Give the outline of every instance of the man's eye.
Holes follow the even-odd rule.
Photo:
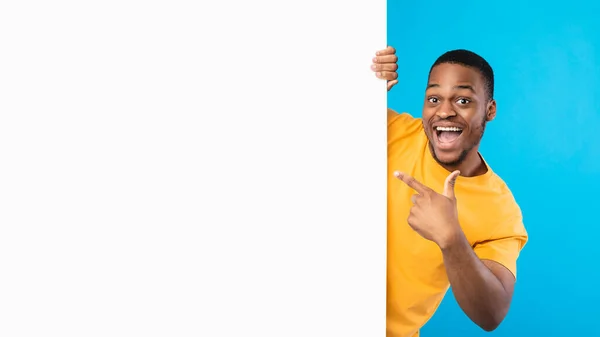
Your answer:
[[[464,99],[459,99],[457,102],[462,105],[464,105],[470,103],[470,100],[466,99],[462,98]]]
[[[429,99],[428,97],[428,101],[431,103],[437,103],[438,101],[438,99],[434,97],[430,97]]]

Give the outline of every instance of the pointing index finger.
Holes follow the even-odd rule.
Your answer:
[[[412,177],[402,172],[396,171],[394,175],[420,194],[428,193],[427,192],[431,190],[430,189]]]

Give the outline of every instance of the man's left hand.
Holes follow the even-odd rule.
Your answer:
[[[447,247],[463,233],[458,220],[457,202],[454,193],[454,187],[456,180],[460,173],[459,171],[454,171],[447,177],[444,187],[444,191],[441,195],[428,187],[424,185],[412,177],[400,172],[395,172],[395,176],[417,192],[411,199],[414,205],[411,209],[408,219],[408,224],[417,232],[426,239],[434,242],[443,249]]]

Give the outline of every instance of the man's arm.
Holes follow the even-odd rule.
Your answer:
[[[397,71],[398,67],[397,63],[398,59],[395,54],[396,52],[395,48],[389,46],[385,49],[375,52],[375,56],[372,61],[371,69],[376,75],[379,78],[387,81],[387,90],[390,91],[392,87],[398,83],[398,76]],[[404,125],[407,124],[406,119],[412,122],[414,118],[405,113],[405,114],[399,117],[399,113],[388,108],[387,112],[388,128],[393,128],[392,124],[397,123],[397,125],[402,125],[403,130],[402,134],[406,132]],[[420,121],[417,126],[421,125]]]
[[[441,247],[446,271],[455,297],[459,305],[471,320],[486,331],[491,331],[497,328],[508,313],[514,290],[515,278],[511,271],[499,263],[491,260],[480,260],[461,231],[450,241],[445,245]]]
[[[513,212],[515,216],[498,226],[489,240],[472,247],[465,236],[458,219],[457,201],[454,191],[456,180],[460,173],[457,169],[446,178],[443,194],[438,193],[402,172],[395,172],[395,176],[417,192],[411,199],[414,204],[409,213],[408,224],[425,239],[435,242],[441,250],[448,278],[458,303],[470,319],[486,331],[491,331],[497,328],[507,314],[512,298],[516,272],[516,260],[527,239],[527,235],[522,224],[520,212],[516,206]]]

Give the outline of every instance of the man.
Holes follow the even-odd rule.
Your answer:
[[[528,237],[522,221],[521,211],[506,184],[492,170],[478,151],[485,127],[496,115],[496,102],[493,97],[494,81],[492,68],[481,56],[466,50],[452,50],[440,56],[431,67],[425,92],[422,118],[416,118],[406,113],[397,113],[388,108],[388,245],[387,290],[387,337],[419,337],[419,329],[431,318],[450,286],[460,307],[472,321],[488,332],[497,329],[509,310],[516,278],[516,260]],[[387,80],[389,91],[397,82],[395,49],[389,47],[378,52],[372,66],[378,77]]]

